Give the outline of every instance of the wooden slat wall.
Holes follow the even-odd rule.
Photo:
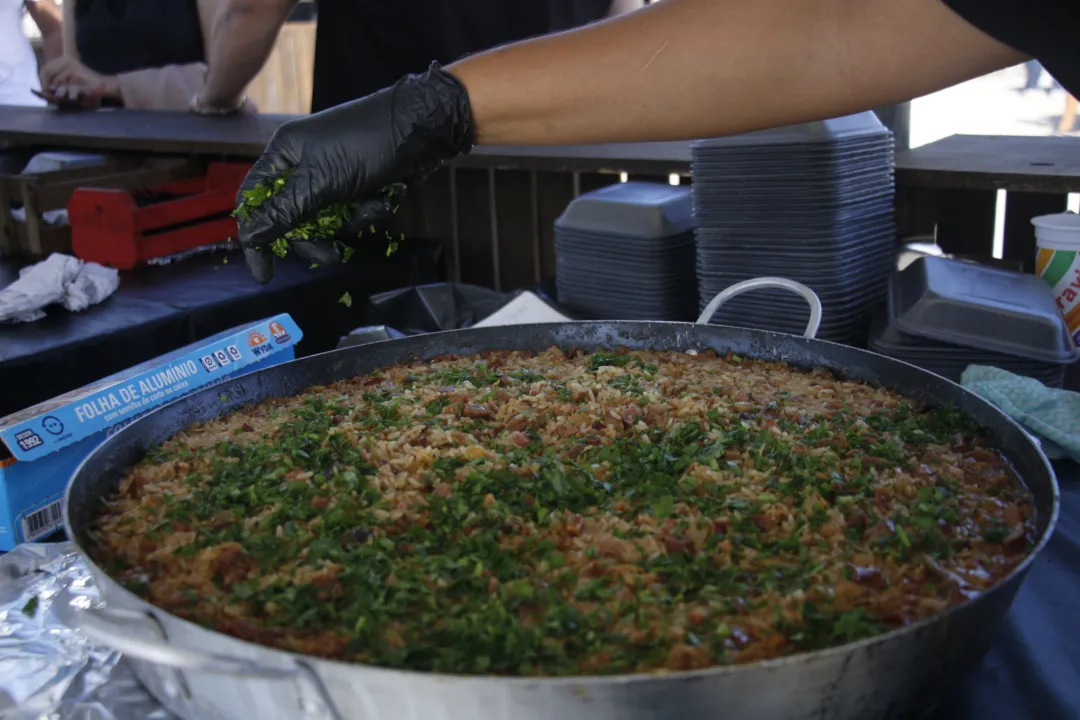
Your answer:
[[[248,94],[258,108],[260,113],[279,114],[306,114],[310,112],[311,102],[316,22],[312,21],[286,23],[279,34],[272,52],[263,68],[248,88]]]
[[[1006,191],[1003,259],[1022,264],[1025,271],[1033,273],[1035,268],[1036,244],[1034,228],[1030,221],[1035,216],[1064,212],[1067,208],[1067,193],[1033,193],[1018,191]]]
[[[961,188],[939,190],[938,238],[940,246],[947,252],[970,256],[985,255],[990,256],[992,252],[995,223],[995,213],[997,198],[996,191]]]
[[[406,237],[438,241],[445,245],[450,277],[463,282],[487,286],[506,291],[534,285],[555,276],[554,223],[577,195],[620,182],[620,172],[561,172],[544,170],[465,167],[444,169],[410,189],[394,223],[393,233],[404,233]],[[631,180],[668,183],[668,175],[630,175]]]
[[[900,237],[935,235],[944,251],[986,260],[992,255],[998,189],[926,187],[900,185],[897,189],[897,211],[898,233]],[[1068,194],[1063,192],[1029,192],[1021,190],[1006,190],[1002,258],[1011,266],[1021,267],[1027,272],[1033,272],[1036,248],[1034,230],[1030,220],[1036,216],[1066,211]]]
[[[992,256],[998,192],[1005,191],[1003,247],[1002,260],[1011,265],[1033,272],[1036,247],[1031,218],[1040,215],[1061,212],[1066,209],[1068,193],[1080,191],[1080,139],[1059,137],[963,136],[958,135],[897,155],[897,220],[900,236],[937,234],[938,242],[946,251],[985,260]]]

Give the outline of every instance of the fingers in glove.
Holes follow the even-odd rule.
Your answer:
[[[261,246],[268,245],[302,223],[306,218],[313,217],[320,206],[334,202],[317,197],[316,187],[312,182],[312,171],[301,166],[292,172],[284,186],[275,194],[265,199],[258,207],[251,210],[249,220],[240,223],[241,228],[240,237],[242,244],[253,246]]]
[[[362,235],[369,232],[371,227],[379,224],[393,215],[393,208],[390,203],[382,199],[376,198],[355,204],[343,229],[343,233],[353,236]]]
[[[257,185],[271,186],[274,180],[283,174],[292,170],[294,165],[285,155],[272,149],[268,149],[254,163],[241,184],[237,197],[237,204],[240,205],[244,199],[247,192],[253,190]]]
[[[245,246],[243,249],[245,260],[254,279],[260,284],[266,284],[272,279],[274,271],[274,259],[273,255],[269,249],[265,247],[255,247]]]
[[[290,249],[307,261],[323,266],[337,264],[341,259],[340,253],[335,243],[329,240],[321,241],[291,241]]]
[[[269,230],[256,233],[252,223],[261,216],[266,199],[258,188],[272,188],[276,179],[292,170],[293,166],[287,157],[273,150],[269,150],[258,158],[245,177],[237,193],[236,200],[236,208],[245,208],[246,212],[239,216],[239,239],[244,246],[266,244],[283,235],[289,228],[287,227],[275,236],[265,241],[262,236]],[[249,202],[260,202],[260,206],[252,208],[246,207]]]
[[[244,208],[251,202],[259,202],[263,192],[256,189],[261,186],[267,188],[271,188],[276,177],[283,173],[288,172],[291,168],[283,157],[268,151],[259,157],[249,170],[241,184],[236,196],[236,208]]]

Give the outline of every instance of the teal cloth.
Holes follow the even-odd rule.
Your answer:
[[[1021,376],[993,367],[972,365],[965,370],[961,378],[961,385],[995,405],[1041,440],[1047,456],[1054,458],[1070,457],[1080,463],[1080,393],[1047,387],[1037,380]]]

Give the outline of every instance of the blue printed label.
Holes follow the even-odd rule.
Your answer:
[[[29,429],[20,431],[15,434],[15,440],[19,449],[25,452],[31,451],[43,445],[43,441],[41,437],[32,430]]]
[[[262,360],[301,339],[303,334],[288,315],[280,315],[219,341],[211,343],[161,365],[81,395],[69,396],[65,404],[48,403],[37,412],[32,409],[8,420],[8,424],[0,428],[0,438],[18,461],[28,461],[55,451],[117,424],[131,420],[138,415]]]

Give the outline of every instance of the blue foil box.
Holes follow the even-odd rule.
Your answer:
[[[149,411],[199,389],[242,375],[292,360],[302,332],[287,313],[257,322],[234,328],[113,375],[85,387],[0,419],[0,551],[10,550],[20,543],[38,540],[61,528],[63,521],[63,493],[76,467],[106,438]]]

